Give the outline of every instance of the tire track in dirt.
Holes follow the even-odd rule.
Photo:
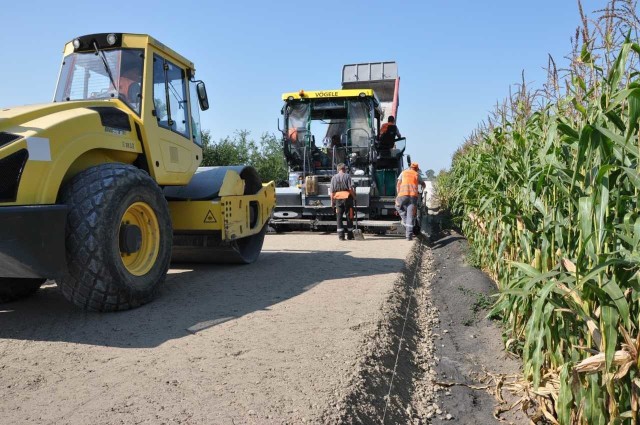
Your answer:
[[[425,283],[431,278],[431,254],[423,238],[415,243],[403,270],[383,307],[382,319],[374,330],[366,336],[362,351],[363,356],[359,361],[348,385],[337,393],[323,419],[325,424],[413,423],[414,419],[419,421],[427,414],[423,406],[431,405],[434,395],[434,386],[428,383],[432,380],[433,348],[430,336],[430,330],[437,320],[434,309],[429,305]]]

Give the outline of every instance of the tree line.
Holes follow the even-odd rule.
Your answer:
[[[246,130],[238,130],[234,135],[225,137],[216,142],[212,140],[209,130],[204,130],[202,134],[203,148],[203,159],[202,166],[249,165],[253,166],[258,172],[263,182],[274,181],[278,183],[288,181],[288,168],[283,153],[282,142],[272,133],[263,133],[258,141],[250,138],[250,132]],[[427,169],[423,176],[427,180],[435,180],[435,172],[431,169]]]
[[[202,134],[203,148],[203,159],[202,166],[249,165],[254,167],[264,182],[272,181],[279,182],[287,180],[288,170],[283,154],[281,142],[271,133],[263,133],[258,141],[250,138],[250,132],[245,130],[237,131],[234,135],[225,137],[216,142],[212,140],[209,130],[204,130]]]

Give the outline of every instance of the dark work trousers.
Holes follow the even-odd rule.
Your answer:
[[[418,197],[402,196],[397,198],[396,203],[396,208],[401,218],[406,230],[406,237],[410,239],[413,235],[414,222],[416,215],[417,211],[417,207]]]
[[[347,223],[347,230],[349,239],[353,239],[353,224],[352,219],[350,213],[351,208],[353,208],[353,199],[350,197],[346,199],[336,199],[336,209],[337,229],[338,235],[340,239],[344,239],[345,235],[344,234],[345,230],[343,226],[343,215],[346,215]]]

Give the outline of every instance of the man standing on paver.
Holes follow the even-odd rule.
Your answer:
[[[353,227],[351,212],[353,208],[353,200],[355,193],[351,178],[346,172],[346,166],[343,162],[337,165],[338,173],[333,176],[331,182],[331,200],[332,208],[335,207],[337,223],[337,232],[340,240],[345,240],[345,233],[343,225],[343,214],[346,213],[347,225],[347,240],[354,240]]]
[[[419,165],[415,162],[411,164],[409,169],[403,171],[398,178],[396,188],[397,197],[395,202],[397,210],[401,218],[406,230],[406,239],[410,242],[413,238],[413,233],[414,221],[417,214],[417,208],[419,193],[419,185],[425,188],[425,183],[422,179],[419,173]]]

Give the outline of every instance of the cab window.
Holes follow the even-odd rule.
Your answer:
[[[190,133],[188,121],[188,110],[187,91],[184,70],[171,62],[157,55],[154,55],[153,76],[153,93],[155,113],[159,126],[175,132],[187,138],[190,138]]]
[[[88,100],[118,98],[124,102],[139,115],[141,111],[141,93],[143,70],[143,49],[115,49],[102,51],[97,55],[93,52],[81,52],[73,53],[65,57],[62,66],[54,100],[58,102],[76,100]]]

